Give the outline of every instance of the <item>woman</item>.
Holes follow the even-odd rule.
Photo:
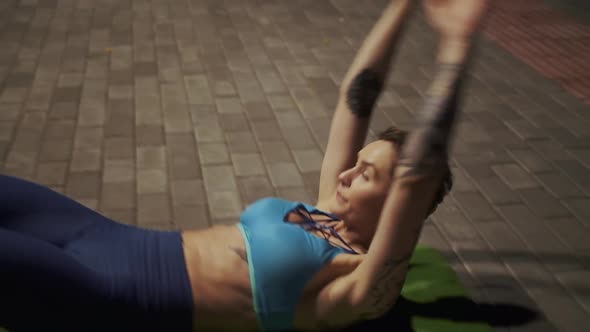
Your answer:
[[[473,36],[485,10],[487,0],[424,0],[426,13],[432,27],[439,33],[438,70],[419,116],[419,125],[402,144],[404,133],[392,129],[362,149],[373,107],[387,77],[395,44],[412,5],[412,0],[395,0],[388,6],[362,46],[342,84],[341,96],[332,122],[329,141],[321,171],[319,197],[315,206],[273,198],[262,199],[246,208],[237,225],[216,226],[206,230],[177,232],[142,229],[113,222],[67,198],[35,184],[9,177],[0,177],[0,325],[14,331],[186,331],[321,330],[341,328],[363,320],[376,318],[387,312],[397,299],[424,220],[450,188],[447,154],[457,110],[455,106],[465,63],[471,53]]]

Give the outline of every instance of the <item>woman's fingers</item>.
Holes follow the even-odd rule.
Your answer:
[[[452,38],[469,38],[477,29],[490,4],[490,0],[423,0],[424,10],[429,23],[441,36]]]

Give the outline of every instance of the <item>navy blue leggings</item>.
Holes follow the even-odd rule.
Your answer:
[[[184,258],[180,233],[175,231],[159,231],[144,229],[115,222],[61,194],[39,185],[12,177],[0,175],[0,325],[12,332],[29,331],[191,331],[193,308],[192,295]]]

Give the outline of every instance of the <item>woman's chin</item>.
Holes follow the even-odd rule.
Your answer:
[[[332,201],[330,205],[330,212],[342,218],[342,216],[346,213],[347,209],[347,204],[342,202],[335,197]]]

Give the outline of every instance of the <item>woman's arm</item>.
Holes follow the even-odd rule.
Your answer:
[[[438,70],[425,101],[417,128],[411,132],[401,153],[391,189],[385,202],[374,238],[368,251],[361,263],[351,274],[337,279],[322,290],[319,300],[320,315],[339,315],[356,316],[354,320],[375,318],[387,312],[396,302],[404,282],[410,259],[418,240],[424,220],[442,179],[441,168],[447,161],[447,153],[454,119],[457,115],[456,100],[461,84],[464,60],[458,59],[454,61],[438,62]],[[467,55],[466,44],[441,45],[439,59],[445,52]]]
[[[459,113],[457,101],[461,86],[465,64],[470,47],[470,41],[462,41],[442,42],[435,77],[426,97],[424,105],[420,111],[417,127],[409,135],[406,143],[402,149],[394,177],[394,182],[384,206],[375,235],[368,253],[363,262],[355,271],[355,282],[353,301],[362,304],[368,317],[376,317],[388,311],[396,301],[403,285],[410,260],[418,240],[423,223],[435,197],[435,193],[441,184],[443,174],[441,172],[448,160],[448,152],[455,121]]]
[[[489,0],[424,0],[425,10],[430,24],[439,34],[440,38],[436,64],[437,68],[433,81],[425,97],[424,105],[418,114],[419,119],[417,128],[412,131],[402,149],[399,162],[395,172],[394,182],[385,203],[373,241],[366,257],[353,274],[352,301],[360,303],[370,317],[379,316],[391,308],[399,296],[405,277],[411,256],[417,243],[424,219],[442,180],[441,170],[447,162],[454,126],[459,114],[458,101],[466,66],[472,53],[474,35],[487,10]]]
[[[353,166],[356,161],[358,151],[362,148],[366,138],[372,111],[387,78],[394,49],[411,6],[413,0],[394,0],[388,5],[379,19],[366,38],[352,63],[340,87],[340,97],[331,124],[329,138],[321,170],[318,201],[323,201],[333,195],[338,183],[338,175],[343,171]]]
[[[326,287],[320,294],[320,300],[335,305],[331,310],[346,312],[355,312],[363,318],[377,317],[387,312],[397,300],[404,282],[410,259],[417,244],[422,225],[442,179],[442,167],[447,161],[454,125],[459,112],[457,102],[466,65],[472,52],[474,26],[481,20],[486,8],[487,0],[426,0],[427,12],[430,16],[431,22],[441,35],[437,57],[437,70],[419,115],[418,127],[412,131],[402,149],[392,186],[384,206],[375,235],[367,254],[357,268],[350,275],[339,278]],[[433,4],[442,6],[442,13],[436,8],[432,10],[427,7]],[[433,18],[439,20],[433,24]]]

